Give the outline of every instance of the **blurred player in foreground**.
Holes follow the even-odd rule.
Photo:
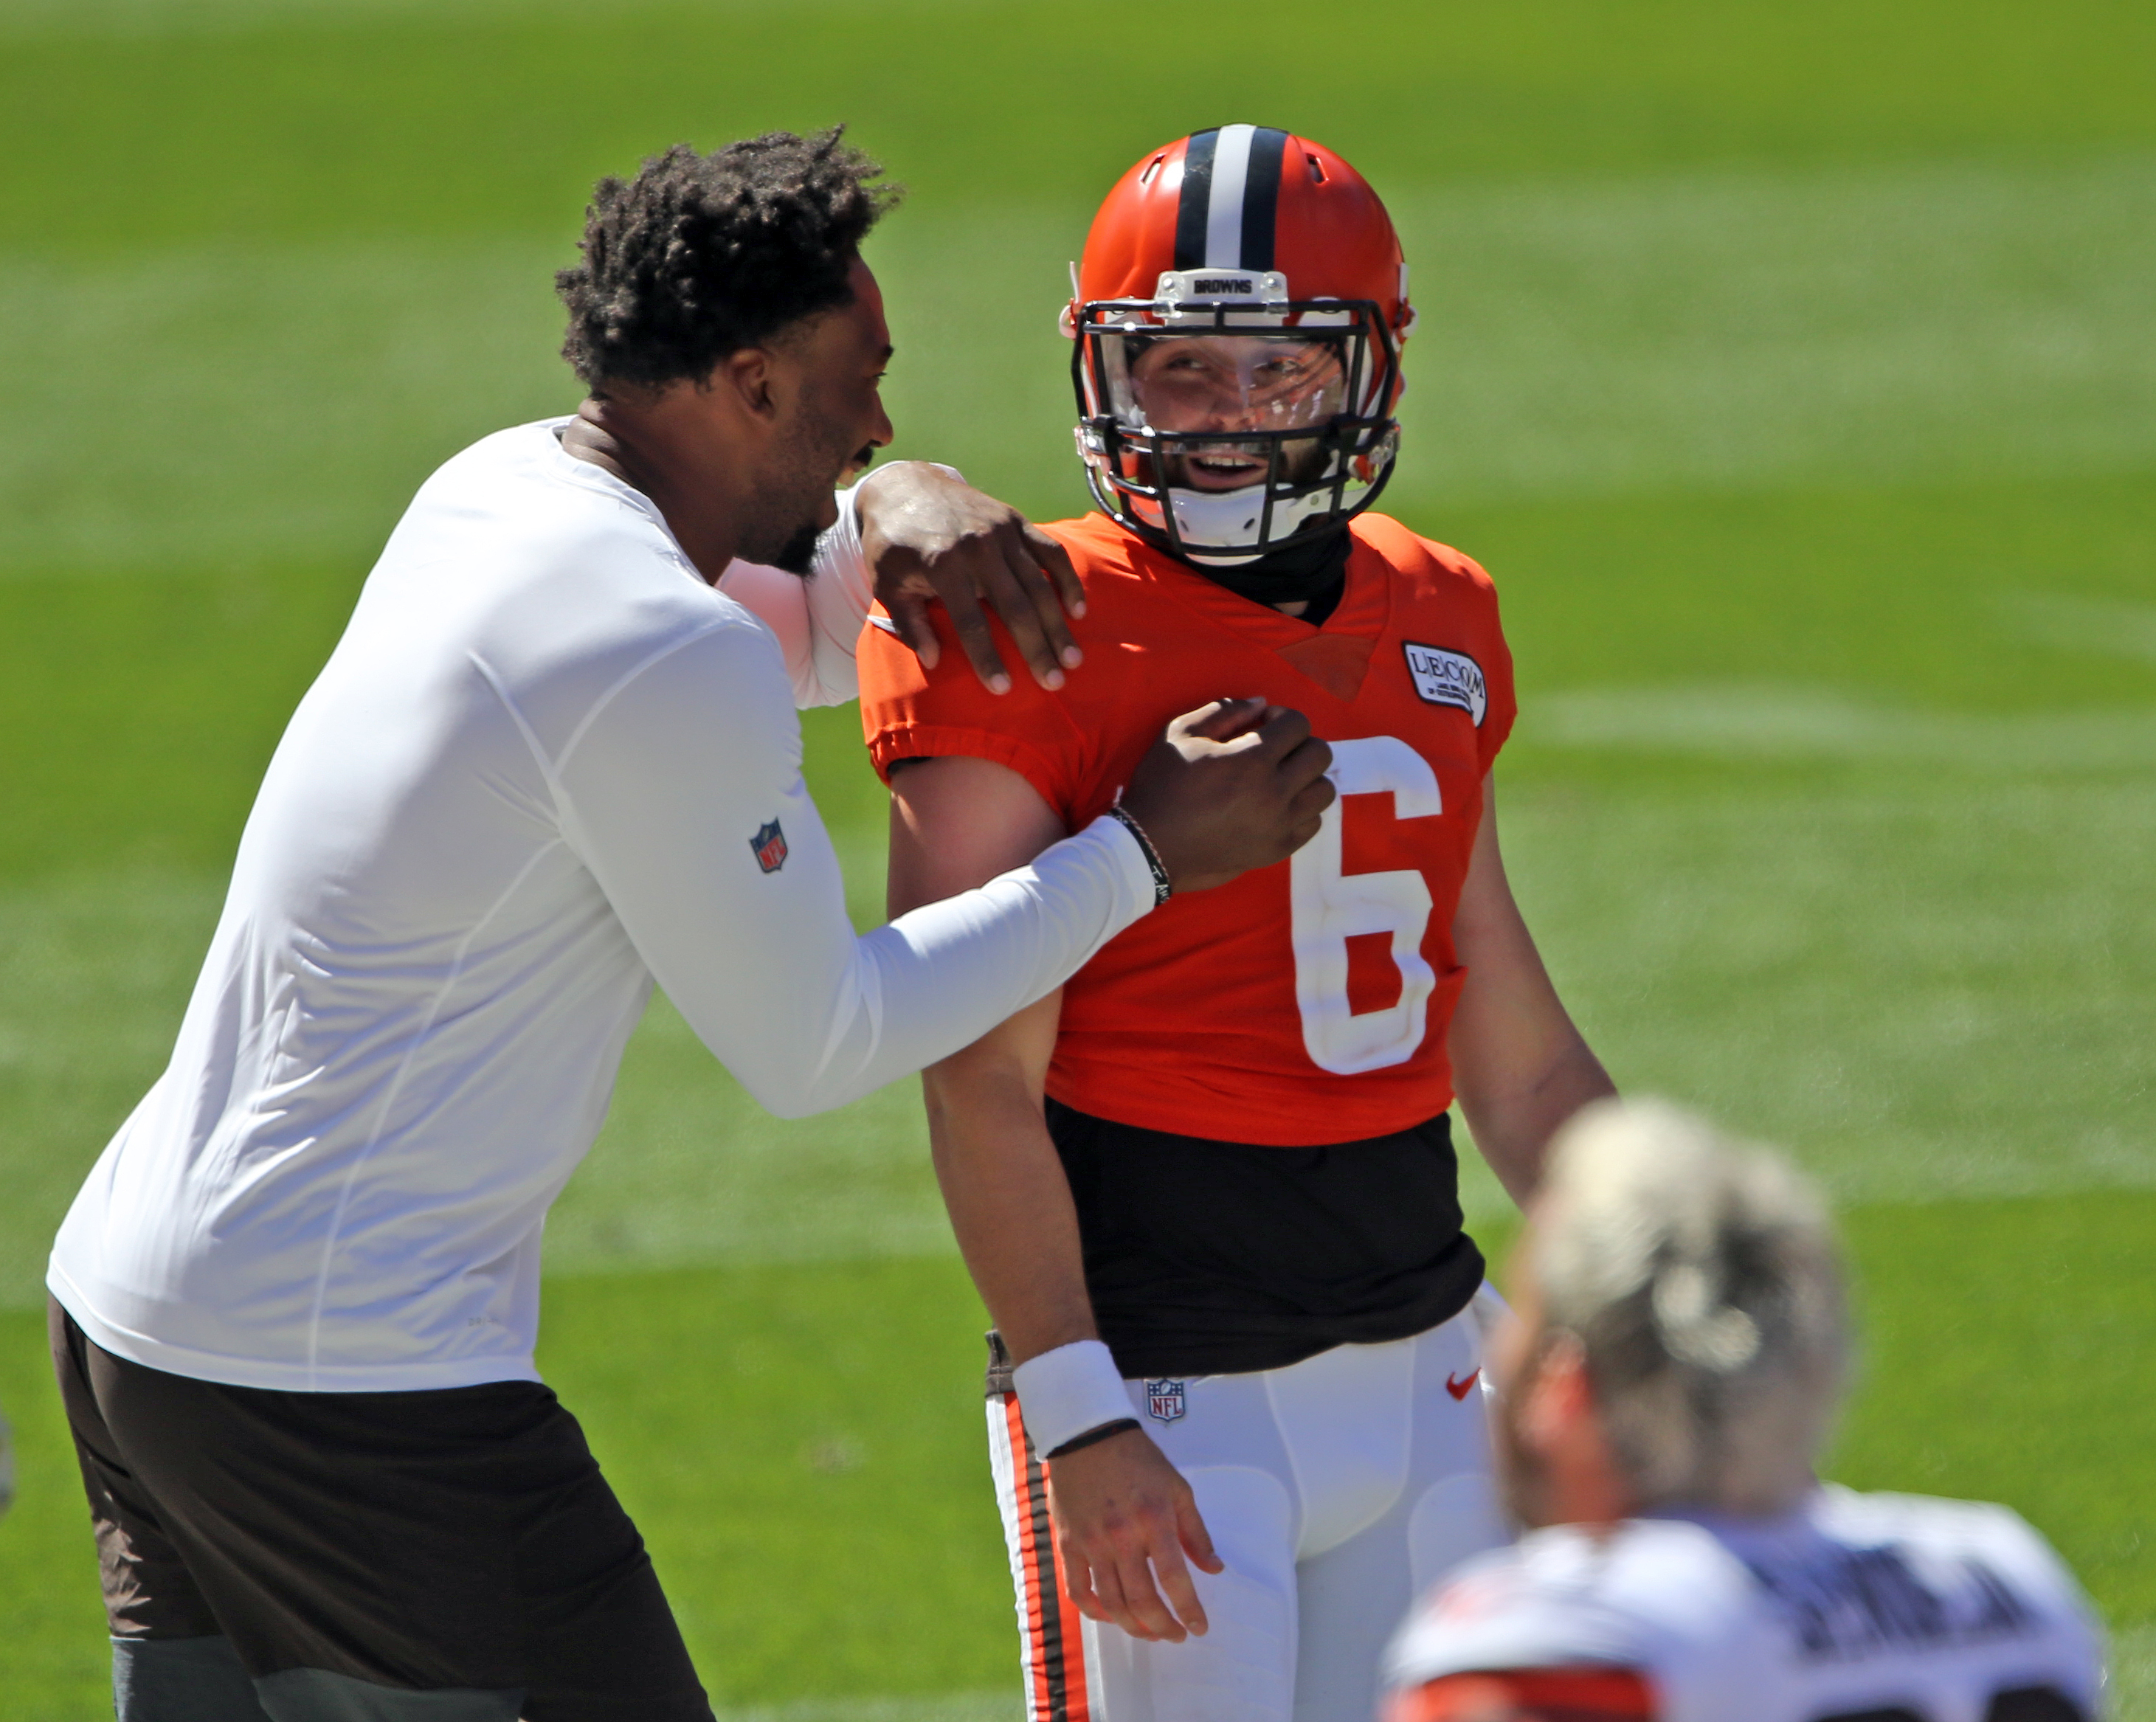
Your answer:
[[[1457,1094],[1481,1152],[1524,1199],[1552,1130],[1611,1085],[1554,993],[1505,880],[1488,774],[1514,717],[1511,667],[1490,580],[1471,560],[1366,510],[1392,470],[1409,305],[1399,240],[1375,192],[1337,154],[1279,130],[1241,125],[1199,133],[1147,154],[1108,195],[1087,241],[1065,330],[1075,338],[1081,451],[1101,513],[1045,529],[1068,550],[1085,588],[1086,668],[1059,692],[1022,684],[1001,698],[871,633],[862,645],[863,713],[873,756],[892,785],[891,907],[927,904],[1023,863],[1112,805],[1162,715],[1229,693],[1293,705],[1332,746],[1339,802],[1296,860],[1168,909],[1106,947],[1063,990],[929,1074],[926,1091],[938,1169],[960,1243],[1014,1366],[992,1372],[989,1425],[1035,1722],[1327,1722],[1371,1714],[1383,1638],[1422,1583],[1505,1535],[1491,1479],[1473,1302],[1484,1262],[1463,1229],[1448,1110]]]
[[[1775,1157],[1735,1148],[1689,1115],[1652,1104],[1593,1108],[1561,1135],[1516,1256],[1515,1309],[1493,1345],[1502,1463],[1511,1509],[1532,1534],[1458,1568],[1409,1620],[1391,1652],[1385,1722],[2080,1722],[2097,1714],[2102,1650],[2088,1605],[2057,1557],[2024,1521],[2004,1507],[1906,1495],[1861,1494],[1816,1482],[1812,1466],[1840,1404],[1848,1347],[1837,1248],[1824,1212],[1806,1187]]]

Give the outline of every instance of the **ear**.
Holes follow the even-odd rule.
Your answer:
[[[1593,1421],[1594,1401],[1584,1350],[1577,1339],[1566,1333],[1552,1337],[1529,1381],[1523,1383],[1517,1422],[1522,1438],[1539,1457],[1548,1458],[1575,1441],[1581,1428]]]
[[[724,391],[746,416],[768,423],[779,416],[775,356],[767,348],[751,346],[741,348],[721,361],[712,373],[710,387]]]

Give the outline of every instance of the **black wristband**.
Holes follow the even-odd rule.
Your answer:
[[[1154,908],[1167,903],[1173,893],[1170,878],[1154,847],[1139,823],[1119,802],[1107,808],[1107,813],[1124,825],[1138,843],[1151,873],[1154,888]]]
[[[1125,1417],[1100,1425],[1069,1439],[1045,1456],[1047,1459],[1053,1460],[1140,1427],[1136,1417]]]

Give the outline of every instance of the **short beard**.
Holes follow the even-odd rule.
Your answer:
[[[812,520],[767,559],[767,565],[805,579],[814,577],[814,561],[823,534]]]
[[[742,526],[737,549],[742,560],[773,566],[803,577],[809,577],[820,531],[816,520],[853,452],[848,431],[820,412],[813,392],[804,391],[793,423],[781,438],[759,484],[754,515]]]

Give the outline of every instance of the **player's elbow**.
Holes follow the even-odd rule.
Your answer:
[[[858,665],[854,653],[833,643],[819,646],[811,655],[806,675],[796,680],[796,704],[802,709],[846,705],[860,698]]]
[[[796,709],[807,710],[850,704],[859,697],[857,679],[851,675],[851,659],[846,659],[843,673],[820,664],[812,666],[806,674],[795,677],[793,684]]]
[[[1009,1110],[1013,1104],[1029,1104],[1038,1112],[1037,1084],[1032,1081],[1025,1063],[991,1035],[927,1067],[922,1073],[924,1099],[930,1113]]]
[[[828,1074],[776,1058],[767,1061],[725,1061],[728,1070],[761,1109],[780,1120],[798,1120],[829,1110],[855,1097],[851,1093],[839,1092]]]
[[[1006,1144],[1045,1129],[1040,1084],[1018,1061],[981,1056],[971,1048],[924,1072],[922,1087],[933,1157],[939,1168],[952,1166],[980,1155],[998,1156]]]

